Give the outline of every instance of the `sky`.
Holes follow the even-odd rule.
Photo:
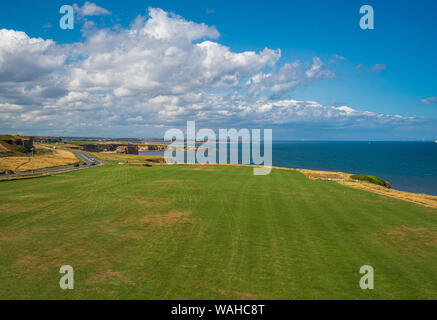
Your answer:
[[[0,132],[27,135],[117,137],[163,137],[165,131],[172,128],[183,128],[187,121],[195,120],[198,128],[271,128],[275,139],[288,140],[437,140],[437,40],[437,2],[432,0],[412,1],[359,1],[351,0],[263,1],[229,0],[211,1],[170,0],[160,1],[109,0],[101,1],[46,1],[16,0],[1,2],[0,7]],[[360,6],[372,5],[374,12],[374,30],[361,30],[360,25]],[[62,30],[59,23],[62,16],[59,12],[62,5],[71,5],[74,9],[74,30]]]

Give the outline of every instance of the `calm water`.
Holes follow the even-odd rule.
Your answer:
[[[273,142],[273,165],[294,168],[302,168],[318,170],[339,171],[361,174],[370,174],[378,176],[390,182],[395,189],[419,193],[437,195],[437,143],[431,142]],[[145,152],[140,154],[155,155],[162,155],[162,152]]]

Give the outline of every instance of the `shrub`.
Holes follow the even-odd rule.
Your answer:
[[[16,152],[24,154],[29,152],[29,150],[24,146],[20,146],[22,145],[16,147]]]
[[[371,175],[365,175],[362,174],[358,175],[352,175],[351,178],[355,180],[365,181],[382,186],[386,187],[387,188],[391,188],[391,187],[390,183],[378,177]]]

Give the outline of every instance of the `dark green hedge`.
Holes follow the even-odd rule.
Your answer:
[[[365,175],[362,174],[358,175],[352,175],[351,178],[355,180],[366,181],[375,184],[383,186],[388,188],[392,188],[391,187],[390,183],[378,177],[371,175]]]

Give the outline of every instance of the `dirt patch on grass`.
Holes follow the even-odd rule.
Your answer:
[[[205,167],[196,167],[194,168],[190,168],[190,170],[197,171],[217,171],[217,169]]]
[[[187,183],[191,183],[194,181],[190,180],[155,180],[148,183],[150,187],[159,190],[165,190],[174,185],[178,185]]]
[[[228,296],[234,296],[238,298],[238,299],[249,300],[259,300],[260,298],[259,296],[254,294],[241,292],[235,291],[229,291],[221,289],[218,289],[218,291],[221,295]]]
[[[150,208],[156,206],[160,206],[167,205],[171,203],[171,200],[165,198],[161,198],[156,196],[152,198],[153,197],[135,196],[128,196],[127,198],[131,201],[135,201],[135,202],[139,207],[144,208]]]
[[[114,226],[108,225],[102,225],[101,228],[105,233],[114,233],[118,232],[118,228]]]
[[[426,256],[433,255],[437,256],[437,231],[431,230],[425,227],[415,228],[404,226],[400,226],[386,231],[381,240],[385,244],[412,255]]]
[[[411,228],[404,226],[396,229],[390,230],[387,234],[394,239],[401,241],[411,239],[421,240],[425,245],[432,246],[437,248],[437,231],[430,230],[426,228]]]
[[[16,197],[18,200],[27,199],[36,199],[43,198],[47,195],[43,194],[29,194],[27,195],[20,195]],[[1,212],[1,208],[0,210]]]
[[[346,180],[350,179],[351,174],[340,172],[319,171],[315,170],[299,169],[295,169],[298,171],[302,173],[308,177],[309,178],[315,180],[326,180],[330,179],[335,180]]]
[[[21,208],[21,205],[15,204],[11,203],[13,204],[0,204],[0,213],[8,212],[10,211],[14,211]]]
[[[87,251],[78,244],[74,245],[70,243],[66,243],[55,247],[47,251],[47,256],[52,257],[68,257],[76,255],[82,255],[87,253]]]
[[[183,183],[189,183],[193,181],[191,180],[155,180],[148,183],[151,184],[166,184]]]
[[[30,276],[31,274],[35,274],[39,272],[48,272],[51,266],[44,258],[32,255],[33,254],[26,254],[16,259],[13,266],[14,268],[18,268],[21,270],[25,270],[25,272],[21,275],[24,276]]]
[[[101,283],[117,285],[124,284],[131,284],[129,285],[136,284],[124,275],[118,272],[108,269],[104,271],[96,274],[87,279],[86,282],[88,284],[94,284]]]
[[[25,266],[33,265],[36,259],[34,256],[30,255],[26,255],[22,257],[21,257],[16,260],[16,264],[20,265],[21,266]]]
[[[191,212],[187,211],[179,211],[174,210],[170,211],[166,214],[161,214],[147,215],[142,218],[141,218],[140,222],[143,224],[151,226],[161,226],[172,223],[177,223],[186,222],[191,214]]]
[[[32,232],[35,232],[35,229],[32,230],[28,227],[24,227],[17,229],[13,230],[4,232],[0,232],[0,241],[18,241],[23,240],[32,236]],[[36,231],[40,230],[40,228],[39,227]]]

